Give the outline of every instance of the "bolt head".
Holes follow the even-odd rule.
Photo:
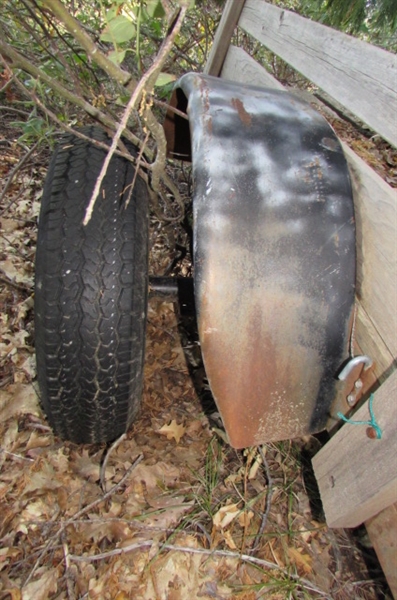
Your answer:
[[[353,406],[356,402],[356,398],[355,394],[352,393],[348,395],[346,399],[349,406]]]
[[[354,385],[357,390],[362,388],[363,387],[363,383],[361,379],[358,379],[355,383]]]

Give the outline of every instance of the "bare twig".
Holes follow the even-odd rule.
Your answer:
[[[30,462],[34,462],[34,459],[24,457],[24,456],[10,452],[0,447],[0,454],[3,453],[6,455],[16,459],[19,460]]]
[[[18,172],[24,165],[26,162],[35,151],[39,145],[39,141],[33,145],[12,170],[10,174],[0,195],[0,204],[5,196],[15,176]]]
[[[65,571],[66,586],[67,588],[68,600],[76,600],[76,595],[74,591],[74,579],[71,568],[70,561],[70,556],[69,549],[64,532],[61,537],[62,539],[62,544],[64,557]]]
[[[4,105],[0,106],[0,110],[3,110],[8,112],[12,112],[16,114],[23,115],[21,116],[29,117],[29,112],[21,110],[22,109],[17,109],[13,107],[7,106],[2,106]],[[11,141],[10,144],[11,146]]]
[[[131,74],[125,71],[109,59],[106,55],[101,52],[97,46],[86,33],[80,23],[70,13],[66,7],[58,0],[43,0],[44,5],[62,24],[82,47],[87,52],[87,56],[100,67],[113,79],[124,86],[129,84],[130,89],[135,87],[136,83],[133,79]]]
[[[117,126],[113,118],[104,113],[81,97],[75,94],[60,84],[56,78],[52,78],[42,70],[33,65],[30,61],[26,59],[11,46],[0,38],[0,53],[2,53],[10,58],[14,66],[17,66],[37,79],[44,82],[64,99],[80,108],[93,118],[97,120],[105,126],[114,131]],[[124,134],[127,139],[130,137],[130,133],[127,129]],[[9,65],[3,58],[2,63]]]
[[[161,548],[165,550],[205,555],[213,557],[221,557],[234,558],[244,562],[254,564],[266,569],[277,570],[296,582],[303,587],[318,594],[327,599],[332,600],[329,595],[307,579],[302,578],[298,575],[293,573],[289,573],[287,569],[281,567],[277,564],[264,559],[260,559],[246,554],[242,554],[235,552],[220,550],[214,550],[202,548],[196,548],[179,546],[175,546],[171,544],[162,544]],[[118,548],[102,553],[87,556],[69,555],[69,559],[74,562],[94,562],[108,559],[109,558],[127,553],[143,548],[151,548],[156,542],[152,540],[147,540],[128,545],[122,548]]]
[[[179,12],[171,32],[162,45],[156,58],[153,64],[141,79],[137,85],[127,105],[115,134],[109,151],[96,182],[90,201],[87,208],[83,224],[87,225],[91,218],[95,203],[110,162],[119,140],[123,132],[127,126],[128,121],[132,112],[141,98],[144,91],[149,92],[149,85],[154,85],[155,80],[172,47],[173,42],[180,29],[187,10],[187,6],[182,6]]]
[[[4,273],[5,276],[0,275],[0,283],[2,283],[19,291],[25,293],[31,293],[32,291],[32,286],[29,287],[27,284],[19,284],[8,278],[2,269],[0,269],[0,272]]]
[[[153,103],[158,106],[167,110],[177,115],[186,120],[188,120],[188,118],[187,114],[176,108],[177,107],[172,106],[168,103],[160,100],[156,98],[153,98]]]
[[[136,180],[140,171],[140,167],[142,166],[142,157],[147,143],[149,138],[149,134],[148,132],[143,142],[140,150],[138,155],[136,159],[136,167],[132,183],[128,187],[128,195],[125,204],[125,208],[127,208],[131,199],[133,191],[135,186]]]
[[[43,558],[54,546],[58,542],[59,538],[69,525],[73,524],[73,522],[89,512],[113,495],[124,483],[132,471],[143,459],[143,454],[140,454],[124,475],[121,480],[102,496],[81,509],[71,518],[64,521],[57,531],[47,542],[40,554],[35,564],[24,583],[23,588],[27,585],[40,565]],[[72,558],[70,554],[68,558]]]
[[[271,506],[271,501],[273,493],[273,481],[270,473],[270,469],[264,452],[262,447],[259,446],[258,450],[260,454],[265,471],[266,478],[267,482],[267,492],[265,504],[265,508],[263,513],[260,527],[258,532],[255,538],[253,546],[250,552],[253,553],[256,551],[266,526]]]
[[[127,438],[124,432],[108,449],[105,455],[100,471],[100,485],[103,492],[106,493],[106,470],[109,458],[114,451],[119,445],[123,441]]]
[[[64,131],[72,134],[81,139],[88,141],[94,145],[107,151],[111,147],[107,144],[89,137],[78,130],[74,129],[61,121],[53,112],[44,105],[35,93],[31,91],[18,81],[18,85],[28,94],[41,110]],[[120,150],[115,150],[115,155],[122,157],[130,161],[135,163],[136,161],[135,157],[128,152],[124,152]],[[140,140],[133,133],[129,132],[130,141],[137,145],[141,144]],[[143,166],[148,169],[150,169],[151,165],[145,161],[142,161]]]

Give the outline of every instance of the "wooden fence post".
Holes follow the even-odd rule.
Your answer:
[[[215,76],[219,76],[222,68],[223,63],[227,53],[234,30],[237,24],[244,5],[244,0],[227,0],[214,40],[208,60],[204,69],[204,74]]]

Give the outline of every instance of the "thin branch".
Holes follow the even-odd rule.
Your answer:
[[[264,452],[262,447],[259,446],[258,450],[260,454],[265,471],[266,478],[267,482],[267,492],[265,504],[265,508],[263,513],[260,527],[258,532],[255,538],[253,546],[250,552],[253,553],[255,552],[259,544],[261,538],[266,527],[268,518],[270,511],[273,492],[273,481],[270,473],[270,469]]]
[[[79,53],[73,46],[64,34],[60,30],[55,21],[55,19],[51,21],[45,14],[51,29],[55,31],[57,36],[65,45],[67,49],[67,53],[73,61],[74,68],[78,70],[75,59],[76,55],[86,69],[90,71],[96,82],[99,83],[98,78],[92,67],[86,59],[83,53]],[[37,16],[39,14],[44,16],[41,8],[38,4],[36,0],[32,0],[37,11],[32,11],[31,7],[26,5],[25,0],[22,0],[36,22],[44,32],[45,37],[49,40],[52,47],[56,46],[53,41],[53,36],[49,35],[47,29],[43,24],[44,19]],[[57,54],[59,54],[59,59],[62,63],[64,59],[58,49],[56,49]],[[77,80],[76,82],[80,90],[81,82]],[[66,60],[67,71],[70,72],[69,66]],[[73,82],[75,80],[75,76],[72,71]]]
[[[126,438],[126,434],[124,433],[108,448],[100,470],[100,485],[103,492],[106,493],[106,469],[110,456],[119,445]]]
[[[3,273],[5,276],[0,275],[0,283],[2,283],[19,291],[23,293],[30,293],[32,292],[33,284],[30,288],[28,285],[20,284],[17,283],[7,277],[4,271],[0,268],[0,273]]]
[[[88,57],[107,73],[115,81],[124,86],[128,84],[130,90],[135,88],[137,84],[133,79],[131,74],[122,69],[114,63],[100,51],[98,47],[85,32],[79,21],[72,16],[64,5],[58,0],[41,0],[44,5],[66,28],[74,38],[84,49],[87,53]]]
[[[82,109],[93,118],[97,120],[110,129],[115,130],[117,126],[113,118],[110,117],[91,104],[75,94],[60,84],[56,79],[49,76],[42,70],[38,68],[31,63],[4,41],[0,39],[0,53],[10,58],[13,64],[34,77],[44,82],[52,89],[60,95],[61,97]],[[132,143],[136,143],[136,138],[127,130],[123,133],[127,139],[131,139]],[[3,64],[8,64],[3,57],[2,59]]]
[[[153,98],[153,103],[158,106],[167,110],[177,115],[186,120],[188,120],[188,115],[175,107],[172,106],[168,103],[160,100],[156,98]]]
[[[73,522],[89,512],[113,495],[124,483],[132,471],[143,459],[143,454],[141,454],[128,469],[120,481],[101,497],[87,505],[83,508],[73,515],[73,517],[64,521],[57,531],[48,541],[41,552],[34,566],[23,584],[23,587],[27,585],[40,565],[43,558],[53,547],[57,542],[59,538],[69,525],[73,524]],[[71,560],[71,555],[68,556]]]
[[[95,203],[112,157],[121,136],[127,125],[131,114],[141,97],[144,91],[148,91],[149,84],[153,83],[158,74],[172,47],[174,40],[180,29],[187,10],[187,6],[182,6],[179,12],[171,32],[164,42],[153,64],[141,79],[137,85],[128,103],[113,139],[110,149],[101,169],[100,173],[95,184],[93,192],[87,208],[83,224],[87,225],[91,218]]]
[[[277,570],[307,589],[317,593],[323,597],[332,600],[329,595],[307,579],[302,578],[298,575],[293,573],[289,573],[288,570],[274,563],[264,559],[260,559],[246,554],[241,554],[237,552],[178,546],[166,543],[161,545],[161,549],[177,552],[181,552],[204,555],[214,557],[221,557],[234,558],[244,562],[254,564],[266,569]],[[87,556],[69,555],[70,561],[82,563],[87,562],[96,562],[137,550],[143,548],[151,548],[156,542],[152,540],[147,540],[128,545],[122,548],[118,548],[102,553]]]
[[[88,141],[94,145],[107,151],[109,150],[110,146],[103,142],[96,140],[65,124],[49,109],[43,104],[36,94],[27,88],[19,81],[16,82],[26,94],[30,96],[40,109],[65,132],[70,133],[81,139]],[[115,154],[128,160],[134,163],[136,162],[136,158],[127,151],[123,152],[116,149]],[[151,168],[150,162],[142,161],[142,165],[147,169]],[[139,145],[141,144],[140,140],[132,134],[134,140],[134,144]]]
[[[37,148],[40,142],[38,141],[33,145],[12,170],[0,195],[0,203],[2,202],[15,176],[18,172],[24,165]]]
[[[74,578],[70,566],[70,554],[68,545],[66,539],[64,531],[61,537],[64,557],[65,571],[64,576],[66,580],[66,584],[68,597],[68,600],[76,600],[76,596],[74,592]]]
[[[142,146],[136,159],[136,167],[132,183],[127,187],[129,187],[128,194],[125,204],[125,208],[127,208],[131,199],[135,184],[137,178],[140,171],[140,167],[143,163],[142,162],[142,157],[147,143],[149,138],[149,132],[148,132],[143,142]]]
[[[4,106],[0,106],[0,110],[10,111],[16,113],[14,114],[19,114],[23,116],[27,117],[31,116],[29,112],[14,108],[15,107]],[[1,89],[0,92],[2,91]]]

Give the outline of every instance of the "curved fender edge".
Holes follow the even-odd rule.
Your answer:
[[[338,391],[336,375],[347,355],[349,332],[355,292],[355,234],[353,200],[347,165],[339,142],[331,127],[311,106],[285,92],[246,86],[199,74],[186,74],[177,84],[186,97],[190,128],[195,188],[193,201],[195,293],[200,340],[209,383],[232,446],[238,448],[315,433],[324,429]]]

